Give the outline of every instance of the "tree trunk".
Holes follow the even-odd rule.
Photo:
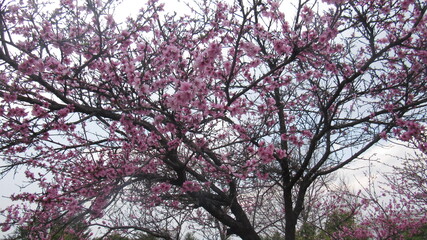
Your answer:
[[[288,191],[284,190],[285,212],[285,240],[295,240],[296,236],[296,229],[297,217],[293,208],[293,203],[292,194],[291,190]]]
[[[226,234],[228,236],[234,234],[238,236],[244,240],[261,240],[261,239],[250,222],[245,213],[235,198],[230,202],[231,210],[236,219],[231,217],[219,206],[214,204],[208,197],[208,195],[199,193],[196,197],[198,197],[199,203],[200,205],[220,222],[228,227]]]
[[[252,230],[251,232],[244,233],[244,235],[237,235],[243,239],[241,240],[261,240],[261,239],[256,232]]]
[[[290,214],[284,214],[286,215],[285,217],[286,221],[285,226],[285,240],[295,240],[296,236],[296,220],[294,216],[293,212]],[[290,215],[292,216],[287,216]]]

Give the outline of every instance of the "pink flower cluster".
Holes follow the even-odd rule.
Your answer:
[[[255,45],[254,43],[248,42],[243,42],[241,45],[243,50],[244,50],[247,55],[247,56],[251,57],[255,57],[258,53],[261,50],[259,46]]]
[[[167,192],[171,189],[171,185],[168,183],[161,183],[157,185],[152,187],[151,190],[155,195],[156,195]]]
[[[404,121],[399,119],[398,121],[397,119],[397,124],[402,127],[406,130],[405,132],[400,134],[400,139],[403,141],[409,141],[414,138],[415,139],[420,139],[421,135],[425,130],[425,127],[418,123],[419,122],[411,121]]]
[[[287,55],[291,54],[293,49],[292,47],[287,41],[283,40],[275,40],[273,43],[274,50],[278,53],[280,54]]]
[[[214,60],[220,55],[221,51],[221,45],[217,43],[210,43],[207,49],[201,53],[199,55],[195,60],[195,66],[202,72],[208,69],[213,67]]]
[[[202,188],[200,184],[196,182],[192,181],[185,181],[182,185],[181,190],[184,192],[197,192],[201,190]]]
[[[270,144],[266,146],[260,146],[258,149],[257,153],[259,157],[264,164],[267,164],[275,160],[274,153],[275,148],[273,144]]]

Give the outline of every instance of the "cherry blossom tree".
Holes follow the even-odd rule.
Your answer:
[[[183,237],[183,228],[192,229],[202,226],[226,230],[226,235],[234,235],[246,240],[259,240],[263,234],[282,228],[287,240],[294,239],[299,218],[307,203],[306,193],[315,181],[349,164],[381,141],[396,139],[413,142],[422,151],[427,151],[422,122],[426,120],[427,86],[426,2],[421,0],[314,0],[296,1],[284,13],[282,2],[272,0],[237,0],[231,3],[215,0],[195,1],[192,15],[182,17],[164,12],[163,5],[155,0],[149,0],[137,16],[121,24],[114,19],[115,0],[62,0],[53,3],[41,0],[3,1],[0,5],[0,147],[3,175],[15,170],[25,173],[28,182],[40,187],[40,191],[18,193],[10,197],[18,203],[3,210],[2,230],[6,231],[13,225],[26,225],[36,239],[49,239],[52,232],[48,230],[55,222],[72,223],[77,221],[105,229],[107,233],[120,230],[144,232],[166,239]]]
[[[418,234],[422,235],[427,223],[427,194],[426,177],[427,171],[425,154],[417,152],[415,152],[413,156],[409,155],[402,159],[402,165],[394,167],[392,172],[385,175],[386,181],[377,187],[373,186],[365,188],[363,193],[358,196],[361,210],[356,215],[360,222],[359,226],[352,229],[346,229],[338,234],[342,236],[356,236],[374,239],[411,239]]]
[[[427,158],[426,154],[415,152],[413,154],[405,156],[402,160],[402,164],[399,166],[394,166],[393,171],[389,174],[385,175],[386,183],[389,188],[386,193],[396,198],[402,197],[411,202],[413,206],[417,206],[417,209],[427,214]]]
[[[311,224],[322,231],[313,231],[327,236],[316,236],[315,239],[375,239],[379,240],[394,239],[421,239],[425,238],[427,222],[426,173],[427,169],[426,165],[425,154],[415,149],[411,149],[411,144],[405,143],[406,149],[406,156],[393,156],[402,161],[397,165],[393,166],[392,171],[385,171],[378,173],[383,176],[383,180],[378,180],[379,175],[373,174],[369,169],[368,182],[365,186],[359,183],[362,189],[357,192],[352,191],[348,186],[337,190],[329,190],[326,198],[321,196],[315,200],[321,201],[322,205],[319,212],[332,213],[326,221],[320,222],[320,224]],[[386,170],[391,168],[383,163]],[[347,186],[343,183],[338,186]],[[323,214],[316,214],[320,216]]]

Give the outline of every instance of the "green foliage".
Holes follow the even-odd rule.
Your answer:
[[[130,238],[132,237],[127,237],[122,235],[118,233],[112,233],[114,234],[110,234],[107,238],[107,240],[159,240],[162,238],[158,238],[154,236],[147,234],[138,234],[137,236]],[[197,238],[191,233],[187,233],[184,238],[184,240],[197,240]]]
[[[339,211],[334,211],[329,215],[325,225],[325,229],[326,231],[331,233],[343,230],[343,227],[350,227],[354,226],[355,223],[353,214],[351,213]]]
[[[110,235],[107,238],[107,240],[131,240],[131,239],[125,236],[123,236],[118,233],[114,233]]]
[[[155,237],[151,235],[143,233],[134,235],[132,237],[126,236],[117,232],[115,232],[113,233],[108,235],[107,237],[103,238],[97,238],[93,240],[97,240],[136,240],[160,240],[160,238]]]
[[[159,238],[153,236],[148,234],[142,234],[140,235],[136,238],[133,240],[159,240]]]
[[[197,240],[197,238],[193,236],[195,235],[192,233],[187,233],[185,236],[184,240]]]
[[[326,219],[324,230],[319,234],[319,238],[317,239],[333,240],[335,238],[331,237],[336,233],[340,231],[344,230],[344,228],[353,228],[357,225],[354,218],[354,214],[351,212],[346,212],[341,210],[337,210],[329,214],[327,220]],[[348,237],[346,237],[341,240],[354,240],[357,238]]]
[[[317,240],[318,238],[317,232],[316,230],[316,226],[315,226],[312,224],[308,223],[304,223],[297,232],[296,235],[296,240]]]
[[[51,240],[74,240],[89,239],[88,227],[82,223],[77,223],[71,224],[67,226],[67,225],[60,223],[56,223],[50,230],[51,236]],[[20,226],[13,235],[10,236],[4,239],[7,240],[29,240],[30,235],[30,231],[28,230],[28,226]],[[79,233],[80,234],[70,233],[73,232]]]
[[[6,240],[28,240],[29,238],[28,230],[23,227],[20,227],[13,233],[14,234],[3,239]]]
[[[133,237],[130,237],[124,236],[118,233],[112,233],[114,234],[110,234],[107,238],[107,240],[159,240],[161,239],[154,236],[147,234],[139,234]]]
[[[323,229],[321,229],[310,223],[304,223],[298,230],[296,234],[296,240],[334,240],[334,234],[347,228],[351,229],[357,226],[354,216],[352,212],[347,212],[338,210],[330,213],[325,221]],[[357,238],[348,237],[344,237],[346,238],[341,238],[341,240],[355,240]],[[363,240],[359,238],[358,240]]]
[[[406,240],[426,240],[427,238],[427,224],[425,225],[420,229],[419,228],[417,233],[412,235],[408,237],[405,237]]]

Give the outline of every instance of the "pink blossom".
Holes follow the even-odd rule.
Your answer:
[[[47,116],[47,111],[44,109],[39,105],[35,104],[36,105],[33,105],[32,113],[34,116],[42,118]]]
[[[313,19],[314,15],[314,12],[306,5],[305,4],[301,12],[301,16],[302,20],[306,22],[306,23],[310,23]]]
[[[242,48],[249,57],[255,57],[261,49],[256,45],[250,42],[245,42],[241,44]]]
[[[383,131],[378,135],[383,139],[387,139],[387,133]]]
[[[180,86],[179,90],[182,91],[190,91],[191,89],[191,85],[192,87],[191,83],[187,82],[182,82],[181,84],[180,82]]]
[[[185,181],[182,185],[181,190],[184,192],[197,192],[201,190],[202,189],[199,183],[191,181]]]
[[[201,53],[199,55],[196,59],[195,63],[196,64],[194,65],[202,71],[204,71],[206,68],[211,66],[216,58],[220,55],[221,51],[221,47],[219,44],[215,43],[210,43],[207,49]]]
[[[8,94],[10,93],[4,93],[3,96],[3,100],[7,103],[11,103],[17,100],[17,95],[14,93]]]
[[[23,117],[27,116],[27,112],[23,108],[15,107],[17,108],[12,108],[8,110],[7,116],[12,117]]]
[[[72,106],[67,106],[67,107],[60,109],[57,113],[60,118],[64,118],[65,117],[71,112],[72,112],[74,107]]]
[[[273,43],[274,48],[277,53],[287,55],[291,54],[293,48],[286,43],[288,42],[281,40],[275,40]]]
[[[300,224],[282,219],[308,217],[313,227],[325,226],[328,214],[333,210],[354,215],[355,224],[327,234],[329,238],[343,239],[348,237],[380,239],[399,238],[402,231],[409,235],[427,221],[424,216],[423,191],[415,187],[424,186],[425,177],[405,163],[404,174],[384,174],[394,181],[388,191],[370,192],[371,186],[365,186],[366,195],[333,189],[335,185],[324,181],[329,173],[351,165],[352,159],[368,158],[376,140],[383,142],[401,140],[422,152],[427,152],[425,121],[427,96],[425,11],[418,0],[361,1],[347,6],[345,0],[324,0],[329,9],[317,11],[316,0],[296,2],[289,14],[280,1],[198,1],[190,15],[183,16],[162,11],[163,5],[156,0],[150,0],[137,15],[117,24],[113,15],[116,5],[102,0],[85,1],[61,0],[53,6],[28,1],[6,4],[0,13],[5,34],[0,34],[0,161],[5,172],[21,169],[27,181],[41,189],[31,193],[22,192],[11,196],[18,207],[5,208],[1,225],[5,231],[11,227],[32,226],[28,235],[49,240],[57,226],[53,222],[69,223],[63,233],[76,231],[77,238],[83,238],[70,221],[74,219],[89,225],[101,225],[107,230],[136,226],[127,233],[142,227],[176,236],[184,223],[185,229],[210,231],[213,222],[241,238],[260,237],[282,228],[288,236],[299,231]]]
[[[330,4],[338,4],[336,5],[342,4],[346,2],[346,0],[322,0],[322,1],[327,3]]]
[[[59,1],[62,2],[60,3],[70,8],[73,8],[74,6],[73,1],[71,0],[63,0]]]
[[[155,194],[160,194],[166,192],[168,192],[169,191],[171,187],[170,184],[166,183],[162,183],[158,185],[151,188],[151,191]]]

